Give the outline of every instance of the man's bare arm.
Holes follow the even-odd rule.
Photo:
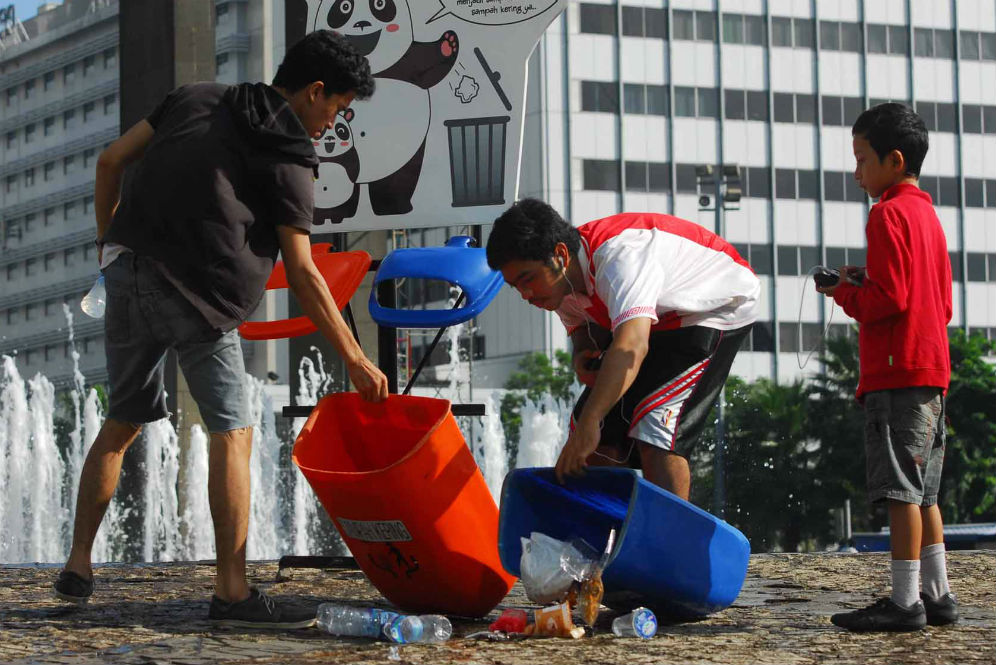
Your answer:
[[[127,166],[140,158],[154,135],[154,129],[147,121],[143,119],[130,128],[127,132],[109,145],[100,155],[97,161],[94,200],[94,208],[97,225],[97,240],[102,239],[109,227],[120,198],[121,181],[123,173]]]
[[[344,359],[352,383],[364,400],[371,401],[380,401],[388,397],[387,377],[366,357],[343,318],[325,281],[314,263],[308,234],[302,230],[287,226],[279,225],[277,230],[288,281],[304,312]]]

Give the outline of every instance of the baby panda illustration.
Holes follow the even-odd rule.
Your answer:
[[[360,167],[359,158],[353,142],[353,135],[350,124],[355,116],[354,110],[350,108],[337,115],[333,128],[327,131],[314,143],[319,162],[317,179],[315,189],[315,207],[314,224],[321,224],[328,220],[334,223],[340,223],[343,219],[354,215],[358,204],[360,187],[356,182]]]
[[[438,84],[449,74],[456,61],[459,46],[456,33],[448,30],[435,42],[415,42],[413,22],[408,0],[309,0],[309,29],[330,29],[346,37],[359,52],[367,57],[375,78],[376,92],[369,100],[355,101],[356,119],[350,122],[359,168],[355,183],[367,185],[372,209],[376,215],[404,214],[413,210],[411,201],[420,177],[431,113],[429,89]],[[320,177],[316,197],[324,183]]]

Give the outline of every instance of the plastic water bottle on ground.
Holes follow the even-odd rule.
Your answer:
[[[382,632],[384,637],[393,642],[400,644],[407,644],[421,641],[423,637],[423,625],[419,616],[409,616],[397,615],[383,625]]]
[[[452,624],[447,617],[440,615],[423,615],[419,617],[422,623],[423,629],[421,642],[426,643],[436,643],[448,641],[452,636],[453,632]]]
[[[636,637],[648,639],[654,636],[657,630],[657,620],[652,611],[643,607],[639,607],[627,614],[615,618],[612,623],[612,633],[618,637]]]
[[[332,635],[358,637],[381,638],[384,625],[399,616],[397,613],[375,608],[359,608],[329,603],[324,603],[319,606],[317,613],[317,622],[320,629]]]
[[[106,292],[103,273],[96,280],[93,286],[81,301],[81,309],[87,315],[95,319],[99,319],[104,317],[106,304]]]

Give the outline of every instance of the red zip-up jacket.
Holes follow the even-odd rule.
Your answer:
[[[866,227],[867,249],[866,277],[862,286],[840,283],[833,297],[847,314],[860,323],[859,342],[860,376],[857,394],[859,401],[866,392],[916,386],[929,386],[947,389],[950,378],[950,356],[946,327],[952,316],[952,274],[945,236],[929,195],[913,184],[898,184],[887,189],[870,211]]]

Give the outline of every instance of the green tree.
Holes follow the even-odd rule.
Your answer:
[[[518,370],[511,375],[505,385],[507,392],[503,397],[500,406],[500,416],[506,440],[506,446],[510,461],[515,462],[522,424],[521,410],[529,400],[536,405],[541,404],[545,395],[551,395],[560,408],[571,408],[576,380],[570,353],[559,349],[555,354],[556,364],[552,363],[549,357],[541,352],[531,353],[523,357],[518,364]]]
[[[961,522],[996,521],[996,367],[991,359],[996,355],[996,341],[990,341],[978,334],[967,336],[960,329],[950,336],[952,378],[947,398],[948,435],[939,501],[945,521],[951,523]]]

